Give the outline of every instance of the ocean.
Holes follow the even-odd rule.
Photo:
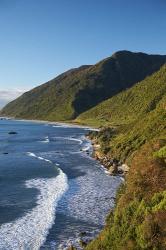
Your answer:
[[[92,147],[90,142],[85,138],[89,128],[60,124],[44,123],[27,121],[5,120],[0,120],[0,250],[25,250],[66,249],[72,244],[79,247],[79,242],[82,236],[86,240],[97,235],[104,225],[106,215],[113,206],[117,188],[122,181],[120,177],[116,176],[109,176],[101,165],[91,157]],[[16,134],[8,134],[12,131],[16,132]]]

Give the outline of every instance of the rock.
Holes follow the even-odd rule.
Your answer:
[[[18,133],[14,131],[10,131],[10,132],[7,133],[11,135],[17,134]]]
[[[122,169],[118,168],[118,174],[124,174],[124,171]]]
[[[75,250],[77,249],[73,246],[71,246],[66,250]]]
[[[112,163],[118,165],[119,161],[115,158],[114,157],[112,161],[114,162]]]
[[[118,166],[115,164],[113,164],[109,169],[109,171],[110,175],[114,175],[118,174]]]
[[[82,248],[83,246],[83,248],[87,246],[88,243],[83,240],[80,240],[80,244]]]
[[[81,237],[83,237],[87,235],[87,233],[85,232],[80,232],[79,235]]]
[[[124,174],[124,175],[128,173],[129,169],[128,165],[127,164],[123,164],[119,166],[118,169],[119,174]]]
[[[123,171],[126,173],[129,171],[129,168],[127,164],[122,164],[122,166],[121,166]]]

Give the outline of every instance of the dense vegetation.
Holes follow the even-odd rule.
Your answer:
[[[132,162],[130,172],[127,177],[127,180],[118,192],[117,203],[115,210],[108,215],[106,226],[97,238],[88,245],[87,250],[142,250],[140,249],[149,250],[162,250],[166,249],[166,184],[165,180],[166,176],[166,164],[164,160],[166,158],[166,154],[161,157],[154,156],[155,153],[162,148],[166,141],[162,140],[156,140],[145,144],[139,152],[135,156]]]
[[[134,53],[126,51],[121,51],[114,54],[110,57],[92,66],[83,66],[77,69],[73,69],[42,85],[28,92],[9,104],[2,110],[1,115],[5,115],[30,119],[38,119],[54,121],[57,120],[70,120],[76,117],[83,112],[94,106],[102,101],[107,99],[123,90],[132,86],[137,82],[144,79],[146,76],[150,75],[161,67],[166,61],[166,56],[153,55],[149,55],[141,53]]]
[[[165,137],[166,123],[166,64],[160,70],[136,85],[129,89],[96,106],[96,107],[81,115],[78,120],[87,123],[97,123],[101,125],[108,125],[114,128],[113,132],[110,134],[112,138],[108,138],[108,130],[111,128],[101,130],[97,136],[97,139],[101,145],[101,151],[121,160],[129,160],[137,149],[146,142],[154,138],[158,137],[162,138]]]
[[[111,57],[104,60],[93,66],[85,66],[67,72],[47,83],[26,93],[22,96],[8,105],[2,110],[1,114],[25,118],[41,119],[46,120],[68,120],[76,118],[75,122],[94,125],[103,127],[99,132],[91,132],[89,136],[101,145],[100,154],[107,155],[108,160],[114,158],[120,161],[126,162],[131,167],[125,182],[121,187],[117,196],[116,207],[108,216],[104,230],[99,234],[100,235],[85,248],[88,250],[166,250],[166,244],[166,134],[166,57],[162,56],[152,56],[141,53],[134,53],[123,51],[116,53]]]
[[[166,66],[163,66],[160,70],[151,76],[148,77],[144,80],[134,85],[135,86],[127,90],[123,91],[119,94],[115,95],[111,98],[107,100],[102,102],[98,105],[77,117],[77,120],[87,124],[92,123],[96,123],[101,125],[106,124],[118,125],[123,124],[127,124],[132,122],[146,114],[150,111],[156,108],[157,103],[160,101],[165,94],[166,90]]]
[[[133,87],[102,103],[95,108],[79,117],[85,119],[85,123],[89,119],[94,122],[99,121],[103,114],[103,119],[106,118],[107,126],[100,131],[91,133],[91,137],[96,139],[101,146],[101,153],[109,155],[110,158],[115,157],[123,161],[127,161],[130,166],[130,170],[126,178],[126,182],[121,187],[117,196],[117,201],[115,210],[110,213],[107,219],[105,228],[94,241],[89,244],[86,249],[91,250],[162,250],[166,249],[166,151],[166,64],[160,70]]]

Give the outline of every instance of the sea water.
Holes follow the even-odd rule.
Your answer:
[[[85,234],[87,238],[95,236],[104,225],[106,215],[113,206],[116,191],[121,181],[119,177],[112,177],[106,174],[101,165],[90,156],[92,149],[90,142],[85,138],[88,128],[68,125],[10,120],[0,120],[0,250],[9,250],[66,249],[71,243],[78,247],[81,233]],[[12,131],[16,132],[16,134],[8,134]]]

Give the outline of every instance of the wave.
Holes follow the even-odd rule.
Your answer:
[[[69,237],[67,241],[66,240],[62,240],[60,244],[57,246],[57,250],[65,250],[72,249],[72,245],[73,246],[78,250],[82,250],[82,248],[80,244],[81,240],[82,241],[86,243],[88,243],[92,240],[98,235],[101,230],[102,229],[91,229],[91,231],[90,232],[86,231],[85,234],[85,236],[81,236],[79,232],[74,236],[73,237]],[[52,245],[56,246],[56,242],[52,242]],[[55,249],[54,247],[53,249]]]
[[[27,156],[28,155],[32,157],[36,157],[37,159],[37,157],[34,153],[30,152],[27,152]]]
[[[51,163],[53,162],[45,158],[38,156],[35,154],[31,152],[27,152],[27,155],[38,159],[41,160]]]
[[[104,174],[110,175],[110,172],[102,165],[100,165],[100,168],[106,173]]]
[[[81,151],[85,152],[89,151],[93,149],[92,145],[90,141],[86,141],[85,145],[84,146],[81,150]]]
[[[0,249],[3,250],[18,250],[18,249],[22,250],[29,249],[38,250],[45,241],[49,230],[54,222],[55,218],[55,212],[57,204],[59,200],[68,187],[67,179],[66,175],[62,171],[62,170],[58,168],[60,174],[56,178],[46,179],[43,178],[39,179],[35,179],[29,180],[24,183],[27,188],[36,188],[41,191],[37,198],[37,206],[35,207],[23,217],[17,220],[10,223],[3,224],[0,228]]]
[[[86,129],[85,127],[85,130],[90,131],[98,131],[96,132],[100,131],[100,129],[87,127]]]
[[[47,135],[45,138],[46,139],[40,142],[44,143],[49,143],[50,141]]]
[[[60,128],[85,128],[85,127],[74,124],[69,124],[61,123],[57,123],[55,124],[51,127]]]
[[[65,138],[72,141],[73,141],[79,142],[80,146],[83,142],[83,140],[75,138],[69,137]]]
[[[53,125],[52,127],[59,128],[75,128],[76,127],[77,129],[77,126],[73,125],[72,127],[72,125],[58,124],[57,125]]]
[[[82,148],[81,150],[85,152],[90,150],[91,146],[89,145],[87,146]]]
[[[59,128],[80,128],[85,130],[94,131],[99,131],[99,129],[95,128],[88,127],[83,125],[69,124],[61,123],[57,123],[52,126],[52,127]]]
[[[70,137],[54,137],[54,139],[58,139],[67,140],[79,142],[80,146],[83,142],[83,140],[81,139]]]

